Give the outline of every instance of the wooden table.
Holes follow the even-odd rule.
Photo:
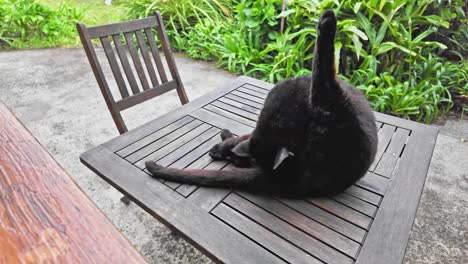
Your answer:
[[[0,263],[12,264],[17,263],[144,263],[144,260],[125,238],[79,188],[71,178],[0,101]]]
[[[240,77],[233,82],[166,115],[88,151],[81,156],[82,162],[148,212],[165,224],[181,233],[187,240],[215,261],[231,263],[398,263],[402,261],[438,133],[436,128],[377,113],[379,140],[377,158],[366,176],[343,193],[333,198],[294,200],[261,196],[234,190],[199,187],[155,180],[149,176],[144,167],[144,161],[148,159],[158,160],[159,164],[176,168],[230,169],[232,165],[218,161],[212,161],[207,152],[215,143],[220,142],[219,131],[226,127],[238,135],[248,133],[252,131],[265,98],[272,85],[246,77]]]

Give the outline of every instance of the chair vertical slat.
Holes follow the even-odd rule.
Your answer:
[[[178,84],[176,89],[180,100],[183,105],[189,102],[183,85],[175,63],[166,32],[160,13],[156,10],[155,15],[160,25],[157,29],[159,37],[168,65],[172,77]]]
[[[126,75],[129,83],[133,92],[133,94],[137,94],[140,92],[139,89],[138,85],[136,81],[130,65],[127,57],[127,53],[126,52],[119,34],[114,34],[116,35],[112,35],[113,40],[123,68]]]
[[[87,29],[83,23],[77,23],[77,29],[85,51],[92,69],[109,110],[114,121],[120,134],[127,132],[128,130],[124,122],[120,113],[116,108],[114,99],[107,83],[103,72],[92,44],[90,38],[89,34]]]
[[[158,86],[159,82],[155,73],[155,68],[154,70],[153,64],[149,56],[149,52],[147,47],[147,43],[146,43],[141,31],[137,30],[135,32],[137,39],[138,45],[141,51],[143,58],[148,70],[148,73],[152,82],[153,87]]]
[[[117,83],[120,92],[122,97],[122,99],[128,97],[129,95],[127,88],[119,67],[112,47],[110,41],[108,37],[101,37],[100,39],[111,68]]]
[[[150,88],[143,67],[139,56],[133,41],[133,32],[126,32],[124,34],[129,51],[131,56],[141,84],[143,88],[143,90],[147,90]]]
[[[155,42],[155,38],[151,28],[146,28],[145,31],[152,53],[154,59],[160,76],[162,83],[164,83],[168,81],[162,62],[160,56],[159,51],[157,47]]]

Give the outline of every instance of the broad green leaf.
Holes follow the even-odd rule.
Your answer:
[[[354,26],[346,26],[344,29],[348,31],[352,32],[356,35],[360,37],[360,38],[364,40],[368,40],[368,38],[366,34]]]

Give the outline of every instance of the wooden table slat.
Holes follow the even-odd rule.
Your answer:
[[[233,133],[239,135],[247,134],[252,132],[253,128],[244,124],[234,121],[225,117],[212,112],[208,111],[204,109],[200,109],[190,114],[191,116],[210,124],[221,129],[227,128]]]
[[[260,110],[262,109],[263,105],[264,104],[260,103],[254,102],[244,98],[238,96],[233,94],[227,94],[222,98],[226,98],[243,104],[257,109]]]
[[[376,193],[383,196],[387,187],[389,180],[386,178],[370,172],[368,172],[365,176],[356,182],[356,185]]]
[[[212,160],[208,153],[206,153],[201,157],[187,167],[187,169],[202,169],[209,165],[212,161]],[[187,197],[195,191],[198,187],[199,186],[187,184],[182,184],[175,190],[179,193],[186,197]]]
[[[331,213],[352,223],[364,229],[368,230],[372,222],[372,218],[362,213],[340,203],[331,199],[327,198],[315,198],[313,199],[307,199],[307,201]]]
[[[263,100],[266,99],[267,95],[263,93],[255,91],[254,90],[243,87],[242,87],[238,89],[237,90],[237,91],[245,93],[245,94],[249,94],[249,95],[257,97],[263,99]]]
[[[207,165],[212,161],[211,157],[207,153],[214,145],[221,142],[221,139],[219,135],[219,129],[213,128],[214,131],[218,131],[213,136],[203,143],[200,144],[169,166],[172,168],[185,169],[183,168],[192,169],[200,169],[201,165]],[[198,163],[192,166],[191,164],[198,161]]]
[[[229,225],[265,248],[274,255],[278,256],[283,260],[288,263],[318,264],[322,264],[320,261],[293,245],[282,239],[278,239],[276,235],[249,219],[237,211],[223,204],[219,204],[211,213],[218,217]],[[264,262],[261,259],[260,262]]]
[[[263,88],[258,86],[256,86],[249,84],[244,84],[242,87],[262,93],[266,95],[268,94],[270,90],[268,89]]]
[[[363,242],[366,232],[366,230],[350,223],[349,222],[337,217],[330,213],[318,207],[307,202],[302,200],[280,199],[281,202],[297,211],[306,216],[316,221],[345,236],[350,238],[359,243]]]
[[[189,116],[186,116],[165,127],[160,129],[149,135],[133,143],[118,151],[116,153],[122,157],[126,157],[144,147],[149,145],[154,142],[177,129],[184,126],[195,119]]]
[[[222,97],[217,100],[217,102],[221,102],[225,104],[230,105],[234,107],[238,108],[256,115],[258,117],[259,113],[260,115],[261,110],[239,102],[233,100],[226,97]]]
[[[279,236],[315,257],[328,263],[353,263],[353,259],[350,257],[345,255],[333,248],[298,228],[279,218],[267,211],[234,193],[231,193],[227,198],[223,200],[223,203],[236,210],[260,225],[265,227],[273,233]],[[358,244],[354,248],[354,252],[351,253],[353,257],[356,255],[360,245]],[[321,232],[312,227],[305,230],[313,231],[316,235]],[[230,222],[228,219],[227,221],[228,225]],[[310,221],[309,224],[314,222]]]
[[[354,185],[353,185],[346,190],[345,189],[345,193],[349,194],[360,199],[376,206],[379,206],[382,196],[367,190],[358,186]]]
[[[241,192],[240,195],[252,203],[290,224],[294,226],[318,240],[314,242],[314,247],[319,251],[329,256],[324,256],[320,253],[315,253],[317,257],[325,261],[330,261],[329,257],[345,260],[349,258],[347,257],[343,258],[343,254],[336,254],[335,250],[331,251],[330,245],[347,255],[353,258],[357,256],[360,244],[350,239],[322,224],[310,218],[275,200],[260,196]],[[240,199],[236,199],[237,203],[241,203]],[[233,199],[230,194],[229,198]],[[223,202],[229,203],[227,200]],[[323,241],[318,244],[318,241]],[[240,210],[243,212],[247,210]],[[323,246],[322,243],[326,243]]]
[[[232,113],[242,117],[256,122],[258,119],[258,114],[254,114],[250,112],[244,110],[219,101],[215,101],[210,104],[216,107]]]
[[[347,206],[365,214],[370,217],[373,218],[378,209],[378,207],[370,203],[364,201],[360,199],[346,193],[342,193],[338,195],[333,197],[335,200]]]
[[[256,122],[253,121],[246,118],[242,116],[237,115],[224,109],[217,107],[212,104],[208,104],[210,105],[206,105],[203,109],[204,109],[217,114],[231,120],[244,124],[252,128],[253,130],[254,126],[255,128]]]
[[[386,124],[384,124],[380,130],[378,132],[378,143],[377,152],[375,156],[374,162],[371,165],[369,171],[374,171],[376,166],[389,143],[395,130],[396,130],[396,127]]]
[[[211,126],[203,122],[202,124],[182,135],[156,151],[145,157],[136,162],[135,165],[141,169],[145,168],[145,162],[148,160],[153,160],[157,161],[163,158],[170,153],[176,150],[194,138],[200,135],[211,128]]]
[[[177,138],[182,136],[196,128],[202,125],[202,122],[198,120],[194,120],[186,124],[185,124],[178,128],[173,130],[168,131],[166,130],[162,133],[163,135],[153,142],[150,143],[136,151],[124,158],[133,164],[139,160],[140,160],[154,152],[160,148],[165,146]]]
[[[405,129],[398,128],[394,134],[387,149],[383,155],[376,168],[375,172],[386,177],[390,177],[394,169],[402,151],[409,136],[410,131]]]
[[[254,102],[258,103],[263,105],[264,101],[264,99],[247,94],[236,90],[236,91],[231,92],[231,94],[248,100]]]

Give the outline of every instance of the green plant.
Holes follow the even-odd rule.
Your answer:
[[[76,44],[75,23],[83,19],[84,15],[84,11],[73,6],[68,2],[63,2],[55,10],[34,0],[24,0],[6,1],[2,0],[0,3],[0,20],[4,22],[0,27],[0,38],[4,40],[8,45],[14,48],[19,48],[33,46],[50,46]]]

